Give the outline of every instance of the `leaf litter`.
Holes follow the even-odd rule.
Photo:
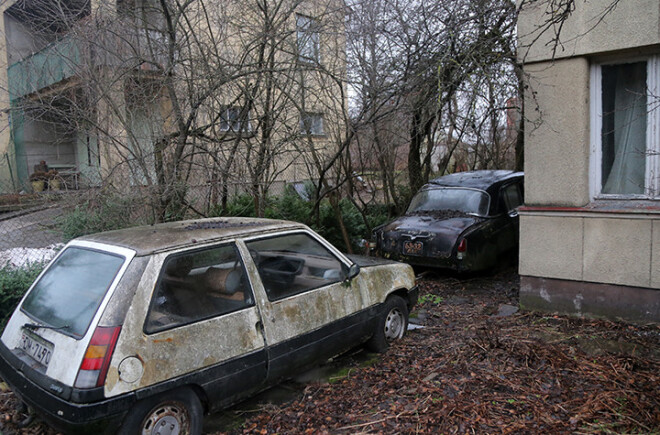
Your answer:
[[[519,278],[513,271],[503,271],[493,277],[462,279],[428,275],[419,280],[421,304],[416,307],[412,320],[424,324],[424,328],[411,331],[372,366],[356,368],[339,382],[308,384],[300,397],[290,403],[268,408],[246,421],[242,427],[228,432],[233,434],[310,433],[437,433],[454,434],[477,433],[660,433],[660,399],[657,386],[660,375],[660,327],[656,325],[637,326],[616,322],[520,312],[507,316],[496,316],[501,305],[517,305]]]
[[[460,278],[426,274],[420,280],[420,302],[411,315],[411,320],[425,326],[411,331],[374,362],[366,366],[350,358],[344,358],[344,376],[300,384],[294,399],[280,404],[263,404],[240,423],[216,434],[248,434],[439,433],[452,434],[485,433],[519,434],[524,433],[565,433],[586,434],[621,433],[660,433],[660,397],[657,386],[660,376],[660,325],[632,325],[627,323],[523,312],[500,316],[502,305],[517,305],[519,278],[513,271],[505,270],[492,277]],[[57,434],[38,420],[23,429],[16,424],[26,418],[15,396],[0,383],[0,427],[4,434]],[[237,408],[234,412],[243,416],[246,412]]]

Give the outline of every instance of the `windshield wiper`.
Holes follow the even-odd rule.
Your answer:
[[[34,331],[38,329],[47,329],[56,330],[69,329],[71,325],[65,325],[57,327],[53,326],[44,325],[40,325],[32,323],[27,323],[23,325],[23,327],[32,331]]]

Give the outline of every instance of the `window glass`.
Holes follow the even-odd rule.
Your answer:
[[[317,241],[308,235],[302,234],[291,234],[248,242],[247,246],[256,262],[260,277],[270,301],[280,299],[309,290],[335,283],[342,280],[342,263],[329,251]]]
[[[300,128],[302,133],[313,135],[324,135],[323,116],[320,114],[309,113],[305,113],[301,115],[300,124]]]
[[[518,184],[512,184],[503,188],[502,193],[503,198],[505,203],[506,211],[509,212],[515,209],[521,205],[523,201],[520,192]]]
[[[50,326],[61,328],[63,333],[81,337],[85,334],[103,298],[125,260],[123,256],[77,247],[68,247],[49,268],[47,272],[41,277],[23,303],[22,310],[34,318]]]
[[[168,257],[164,263],[151,305],[150,311],[146,322],[145,331],[149,333],[171,328],[224,314],[254,305],[254,301],[243,264],[235,246],[231,244],[187,253],[178,254]]]
[[[625,64],[602,66],[602,150],[602,193],[611,194],[645,194],[645,188],[647,147],[646,140],[647,114],[647,62],[637,62]]]
[[[490,197],[486,192],[472,189],[456,188],[434,188],[418,192],[413,198],[406,213],[433,211],[456,211],[469,214],[475,214],[481,216],[487,216],[490,202]]]
[[[228,106],[223,109],[220,114],[220,131],[227,131],[235,132],[244,131],[250,131],[249,115],[242,114],[242,110],[240,107],[232,106]]]
[[[313,61],[318,62],[319,58],[319,39],[318,22],[313,18],[302,15],[296,15],[297,44],[298,54],[298,59],[301,61],[311,62]]]

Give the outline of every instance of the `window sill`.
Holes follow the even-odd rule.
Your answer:
[[[251,130],[242,131],[226,130],[220,130],[220,132],[219,136],[222,141],[223,137],[225,139],[229,138],[233,140],[237,137],[247,138],[251,138],[255,136],[255,132]]]
[[[610,199],[606,200],[602,199],[597,199],[592,202],[584,206],[580,207],[544,206],[523,206],[518,209],[523,214],[546,213],[569,214],[591,214],[595,215],[612,214],[645,215],[651,214],[656,215],[660,215],[660,200],[634,200]]]

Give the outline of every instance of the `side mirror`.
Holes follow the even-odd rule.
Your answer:
[[[359,274],[360,270],[360,268],[358,264],[353,263],[346,271],[345,266],[342,266],[344,278],[344,283],[348,283]]]
[[[350,266],[348,273],[348,279],[351,280],[357,276],[360,272],[360,268],[358,264],[354,263]]]

